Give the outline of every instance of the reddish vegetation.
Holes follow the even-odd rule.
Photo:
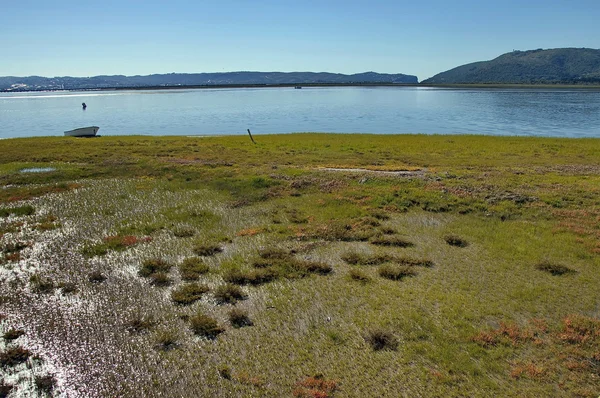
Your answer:
[[[123,236],[119,235],[114,235],[112,236],[108,236],[104,238],[104,241],[110,245],[116,247],[129,247],[134,246],[140,243],[150,242],[152,239],[151,237],[147,237],[139,238],[135,236],[131,235],[127,235]]]
[[[480,332],[471,339],[487,349],[502,344],[519,348],[529,342],[534,345],[525,348],[521,355],[527,355],[528,359],[515,365],[512,369],[510,375],[516,379],[526,377],[532,379],[537,379],[559,375],[566,376],[566,382],[575,385],[593,381],[600,373],[600,319],[578,315],[570,315],[562,319],[562,324],[551,330],[543,320],[534,320],[526,327],[520,327],[515,324],[501,323],[497,329]]]
[[[240,236],[253,236],[263,231],[260,230],[262,229],[254,228],[248,228],[246,229],[241,230],[235,235]]]
[[[597,227],[600,222],[600,211],[588,210],[557,210],[554,214],[563,220],[559,224],[558,231],[569,231],[579,236],[579,241],[590,249],[589,250],[600,255],[600,229]]]
[[[310,377],[298,382],[293,392],[293,396],[296,398],[326,398],[331,397],[333,393],[337,388],[337,383],[333,380],[327,380],[319,375],[318,376]]]

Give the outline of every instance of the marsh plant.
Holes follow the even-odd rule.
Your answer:
[[[189,257],[184,259],[178,267],[181,278],[186,281],[195,281],[202,275],[209,272],[210,268],[201,258],[197,257]]]
[[[228,318],[233,327],[239,328],[247,326],[253,326],[253,323],[249,317],[247,311],[238,308],[234,308],[228,312]]]
[[[389,331],[382,329],[374,329],[367,332],[365,336],[365,339],[375,351],[386,350],[395,350],[398,348],[399,342],[395,335]]]
[[[237,301],[246,299],[246,295],[240,287],[233,284],[228,283],[228,284],[218,286],[214,291],[213,295],[218,304],[235,304]]]
[[[189,283],[179,287],[175,289],[171,292],[171,298],[175,303],[183,305],[188,305],[193,303],[196,301],[201,299],[203,294],[209,291],[209,287],[203,284],[193,283]]]
[[[194,334],[209,339],[215,339],[217,336],[225,331],[225,329],[221,327],[215,319],[209,316],[202,313],[198,313],[193,316],[189,318],[190,327]]]

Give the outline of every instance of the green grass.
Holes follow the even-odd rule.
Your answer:
[[[294,134],[263,136],[255,146],[245,137],[104,137],[92,140],[72,140],[56,137],[0,140],[0,209],[2,329],[8,343],[2,355],[25,337],[9,342],[12,331],[25,330],[31,358],[50,355],[53,369],[79,369],[87,395],[162,396],[384,396],[579,396],[596,398],[600,342],[597,287],[600,283],[600,140],[465,136],[415,136]],[[324,170],[328,167],[420,171],[410,176]],[[61,378],[51,393],[64,395],[81,388],[77,381]],[[22,167],[53,166],[57,171],[40,175],[18,173]],[[90,283],[95,273],[109,278],[102,284]],[[13,395],[23,393],[22,385],[13,385]]]

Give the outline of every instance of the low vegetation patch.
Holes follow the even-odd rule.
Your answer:
[[[53,292],[55,288],[55,284],[50,278],[42,276],[38,274],[34,274],[30,276],[29,280],[32,291],[39,293],[49,293]]]
[[[394,235],[384,235],[380,236],[373,237],[369,242],[374,245],[383,246],[396,247],[405,248],[414,246],[413,243],[401,237]]]
[[[34,381],[37,390],[43,394],[47,395],[51,395],[55,387],[56,383],[56,379],[51,375],[36,375]]]
[[[240,287],[230,283],[224,285],[218,286],[214,291],[214,297],[218,304],[235,304],[238,300],[243,300],[247,297],[244,292]]]
[[[172,264],[163,259],[159,258],[152,258],[144,261],[143,262],[138,274],[143,277],[149,277],[154,274],[161,272],[162,273],[168,273],[173,266]]]
[[[199,256],[212,256],[223,251],[223,249],[220,245],[216,244],[197,243],[192,249],[195,254]]]
[[[215,319],[202,313],[199,313],[189,318],[190,327],[194,334],[209,339],[215,339],[217,336],[225,331],[225,329],[221,327]]]
[[[155,336],[155,346],[154,344],[155,349],[162,351],[167,351],[172,350],[178,347],[178,337],[176,333],[168,329],[164,329],[157,332]]]
[[[88,280],[89,282],[98,284],[104,282],[107,278],[106,276],[99,271],[92,271],[88,276]]]
[[[444,237],[444,239],[448,245],[463,248],[468,246],[468,242],[462,238],[458,236],[454,235],[448,235]]]
[[[380,266],[378,273],[381,277],[392,280],[397,281],[402,279],[406,277],[409,277],[417,275],[416,271],[409,266],[403,266],[388,264]]]
[[[239,328],[247,326],[253,326],[253,322],[249,318],[247,311],[237,308],[233,308],[228,314],[228,318],[230,322],[235,328]]]
[[[371,278],[363,271],[359,269],[353,268],[349,270],[348,274],[351,280],[358,281],[364,283],[371,281]]]
[[[88,244],[83,247],[82,254],[88,257],[101,256],[106,254],[110,251],[122,251],[142,243],[150,242],[153,238],[149,237],[145,237],[139,238],[133,235],[112,235],[104,238],[101,243],[93,244]]]
[[[175,237],[182,238],[193,237],[196,233],[195,229],[186,227],[179,227],[173,230],[173,234]]]
[[[1,208],[0,211],[0,217],[7,217],[11,215],[18,216],[22,216],[33,215],[35,212],[35,208],[29,205],[24,205],[24,206],[8,208]]]
[[[18,339],[20,337],[26,333],[23,330],[19,329],[9,329],[4,333],[3,338],[8,342]]]
[[[547,262],[549,261],[545,261],[537,264],[535,267],[537,269],[551,274],[557,276],[568,274],[572,274],[577,272],[566,266],[558,264]]]
[[[321,374],[309,377],[297,382],[292,394],[294,398],[331,398],[338,387],[336,380],[328,380],[324,378]]]
[[[198,279],[201,275],[207,273],[210,269],[208,265],[204,263],[202,259],[198,257],[189,257],[184,259],[182,263],[178,266],[179,272],[182,279],[188,281],[194,281]]]
[[[203,294],[209,291],[208,286],[201,284],[195,283],[191,283],[182,286],[176,289],[171,292],[171,298],[175,303],[183,305],[188,305],[193,303],[201,298]]]
[[[342,260],[352,265],[366,265],[370,266],[375,265],[379,265],[388,262],[394,261],[394,257],[386,254],[366,255],[360,253],[354,252],[348,252],[341,256]]]
[[[0,381],[0,398],[7,398],[11,392],[13,390],[14,386],[7,384],[3,381]]]
[[[376,351],[385,350],[396,350],[399,344],[398,340],[393,333],[386,330],[380,329],[375,329],[370,331],[365,335],[365,339],[368,344]]]
[[[12,367],[18,365],[27,361],[31,355],[32,355],[30,351],[26,349],[19,346],[9,347],[4,351],[0,353],[0,367]]]
[[[142,333],[147,332],[153,328],[157,323],[152,316],[137,314],[131,320],[127,322],[126,327],[127,330],[132,333]]]

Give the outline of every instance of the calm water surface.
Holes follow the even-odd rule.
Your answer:
[[[255,88],[137,91],[48,92],[36,93],[0,93],[0,138],[35,136],[60,136],[66,130],[93,125],[100,126],[100,135],[222,135],[245,134],[248,127],[255,134],[303,132],[370,133],[393,134],[415,133],[432,134],[466,134],[577,137],[600,137],[600,90],[502,89],[446,89],[414,87],[333,87],[329,88]],[[85,111],[81,107],[82,101],[89,105]]]

